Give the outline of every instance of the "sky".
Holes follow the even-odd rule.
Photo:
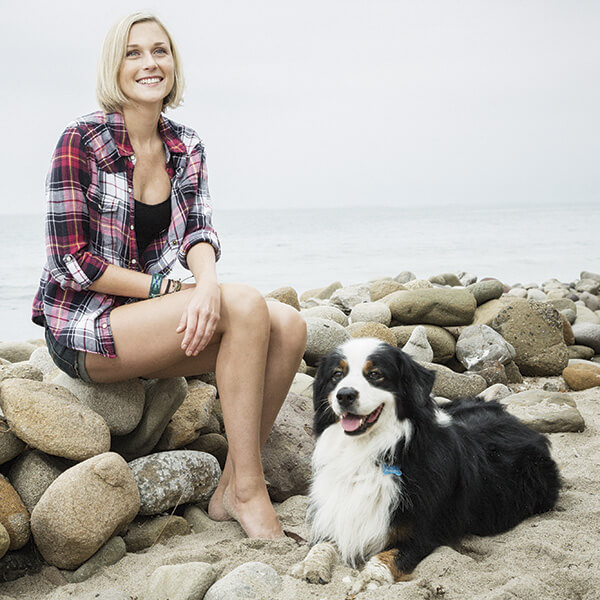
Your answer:
[[[207,149],[210,187],[214,209],[351,207],[368,205],[397,207],[508,204],[596,203],[600,190],[600,35],[600,3],[595,0],[293,0],[179,0],[175,2],[83,1],[2,2],[0,37],[3,41],[3,142],[0,146],[0,213],[43,213],[44,183],[50,157],[60,133],[72,119],[98,109],[95,97],[95,68],[105,33],[117,19],[134,10],[150,9],[165,21],[182,53],[187,83],[184,106],[166,115],[197,130]]]

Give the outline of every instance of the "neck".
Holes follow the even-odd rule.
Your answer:
[[[126,127],[131,143],[134,148],[142,148],[151,145],[156,139],[158,135],[158,124],[161,113],[161,106],[137,106],[124,107],[122,112]]]

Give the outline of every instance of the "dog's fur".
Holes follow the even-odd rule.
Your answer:
[[[355,566],[368,560],[367,569],[376,574],[370,579],[391,582],[405,579],[421,560],[439,546],[453,543],[466,534],[491,535],[506,531],[531,515],[550,510],[556,502],[560,486],[558,470],[550,455],[548,440],[507,413],[499,403],[470,398],[455,400],[439,408],[430,396],[435,376],[398,349],[373,339],[355,339],[341,346],[320,362],[314,385],[314,432],[316,436],[309,513],[312,543],[334,543],[346,563]]]

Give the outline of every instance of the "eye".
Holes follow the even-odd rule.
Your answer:
[[[134,57],[138,55],[139,53],[139,51],[137,50],[130,50],[126,52],[126,57]]]
[[[331,379],[334,381],[338,381],[342,379],[344,375],[343,371],[340,369],[336,369],[333,373]]]
[[[165,55],[168,54],[167,49],[163,47],[160,47],[156,48],[155,52],[161,54]]]
[[[367,374],[367,378],[372,381],[378,381],[383,379],[383,375],[380,371],[376,369],[371,369]]]

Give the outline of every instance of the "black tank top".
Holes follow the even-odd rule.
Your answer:
[[[135,212],[134,217],[135,227],[135,231],[139,255],[143,254],[148,245],[159,236],[159,234],[169,226],[171,218],[171,206],[170,197],[168,199],[158,204],[150,205],[135,200]]]

